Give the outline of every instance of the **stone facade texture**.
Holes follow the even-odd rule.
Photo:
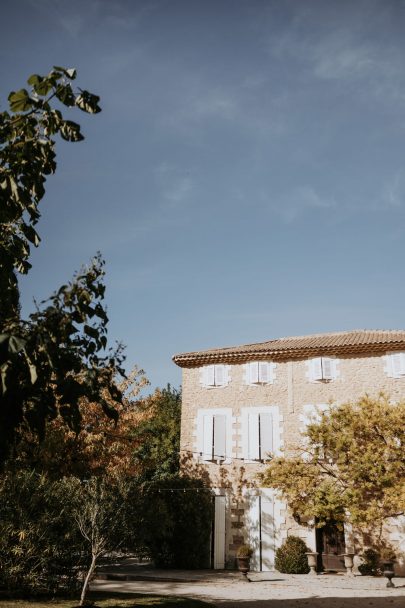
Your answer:
[[[242,453],[241,408],[264,406],[275,406],[280,409],[279,436],[286,455],[298,443],[303,423],[302,418],[305,414],[305,406],[311,405],[316,406],[331,403],[339,404],[356,400],[364,395],[375,396],[382,392],[394,401],[405,399],[405,377],[393,378],[387,376],[385,356],[379,354],[366,356],[362,355],[337,358],[337,378],[328,382],[310,382],[308,375],[308,359],[275,362],[273,384],[251,386],[246,384],[244,364],[229,365],[229,382],[227,386],[208,388],[201,385],[201,368],[183,368],[183,397],[181,431],[181,448],[183,468],[205,478],[212,487],[224,489],[230,493],[232,506],[227,524],[227,543],[226,552],[228,560],[234,555],[237,547],[243,540],[243,527],[246,492],[253,491],[260,486],[257,475],[265,469],[265,464],[244,462]],[[197,432],[196,423],[198,410],[212,408],[232,408],[232,462],[220,464],[202,461],[197,452]],[[303,537],[311,548],[315,549],[314,533],[300,526],[289,516],[285,505],[279,501],[277,507],[277,527],[276,545],[280,545],[287,535],[295,534]],[[405,538],[396,528],[399,542]]]

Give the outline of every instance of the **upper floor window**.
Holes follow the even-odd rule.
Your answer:
[[[405,352],[397,352],[386,355],[386,372],[389,377],[398,378],[405,376]]]
[[[264,361],[257,361],[253,362],[250,362],[245,365],[245,371],[246,383],[250,385],[257,385],[272,384],[274,380],[274,364],[270,362]]]
[[[228,385],[229,381],[229,377],[228,366],[223,364],[214,364],[202,367],[201,372],[201,382],[203,386],[208,387],[219,387]]]
[[[337,375],[337,360],[333,358],[327,357],[319,357],[308,360],[308,375],[311,382],[328,382],[336,379]]]
[[[242,407],[241,413],[242,435],[242,450],[243,458],[248,461],[260,461],[262,462],[271,458],[271,454],[279,452],[280,444],[280,422],[281,420],[277,406]]]
[[[218,408],[216,409],[202,409],[198,410],[197,419],[197,449],[203,460],[218,462],[225,461],[231,457],[232,416],[232,408]]]

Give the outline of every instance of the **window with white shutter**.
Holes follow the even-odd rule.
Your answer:
[[[266,361],[256,361],[247,363],[245,367],[246,379],[247,384],[254,385],[260,385],[269,384],[273,383],[274,377],[273,370],[274,364],[270,362]]]
[[[231,408],[217,408],[215,409],[202,409],[198,411],[197,418],[197,451],[200,457],[205,461],[222,462],[231,457],[232,412]]]
[[[405,376],[405,352],[395,352],[387,355],[387,370],[388,376],[395,378],[399,378]]]
[[[201,383],[206,387],[218,387],[225,386],[229,383],[229,379],[228,366],[221,364],[215,364],[202,367],[201,376]]]
[[[280,420],[277,407],[273,406],[262,406],[264,407],[242,408],[242,442],[243,458],[249,461],[264,461],[270,458],[269,454],[273,454],[279,447],[280,442],[279,435],[279,426]]]
[[[336,370],[336,359],[328,357],[319,357],[308,360],[309,370],[309,377],[312,382],[326,382],[331,381],[335,379],[337,375]]]

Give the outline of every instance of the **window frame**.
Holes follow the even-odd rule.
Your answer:
[[[200,381],[203,387],[211,389],[222,388],[228,386],[230,379],[230,375],[229,370],[230,366],[226,364],[211,364],[200,367]],[[223,379],[222,383],[216,383],[216,373],[220,372],[218,368],[222,368]],[[212,369],[213,383],[207,382],[210,371]]]
[[[261,464],[269,461],[269,458],[252,459],[250,445],[249,447],[250,434],[249,415],[258,416],[258,421],[261,414],[270,414],[272,421],[272,457],[281,455],[281,448],[283,444],[281,436],[283,430],[281,425],[283,418],[278,405],[266,406],[247,406],[241,408],[241,439],[242,457],[245,463],[250,463]],[[258,446],[262,442],[259,435],[257,438]],[[260,432],[260,426],[256,431]]]
[[[320,356],[318,357],[312,357],[307,360],[307,368],[308,366],[307,377],[311,383],[320,383],[324,384],[327,383],[332,382],[337,379],[339,375],[338,366],[339,361],[336,357],[332,356]],[[325,362],[328,361],[330,368],[330,377],[324,377],[324,363]],[[320,365],[321,375],[317,375],[315,371],[315,365],[317,362]]]
[[[196,425],[197,443],[197,455],[200,460],[204,462],[208,462],[220,464],[230,464],[232,457],[232,424],[233,420],[232,413],[232,408],[199,408],[197,411]],[[224,441],[225,445],[224,454],[224,459],[214,453],[215,447],[214,439],[215,437],[215,417],[225,416],[225,434]],[[210,449],[210,453],[206,451],[207,441],[205,434],[208,427],[208,419],[211,418],[212,430],[212,440]]]
[[[405,351],[394,351],[388,352],[385,356],[386,365],[385,367],[385,371],[388,377],[392,378],[397,379],[405,377]],[[400,361],[400,371],[396,371],[394,363],[394,357],[399,357]]]
[[[258,360],[256,361],[250,361],[244,364],[244,370],[245,384],[249,386],[264,386],[273,384],[275,379],[275,369],[276,365],[274,362],[267,360]],[[267,373],[268,379],[263,381],[261,374],[260,365],[267,365]],[[252,380],[252,366],[257,364],[257,381]]]

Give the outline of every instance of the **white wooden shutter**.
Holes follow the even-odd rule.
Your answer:
[[[258,383],[259,379],[259,375],[258,362],[252,362],[248,364],[249,378],[249,383],[254,384]]]
[[[331,359],[327,357],[323,357],[321,358],[322,364],[322,378],[325,380],[332,380],[333,378],[333,363]]]
[[[256,571],[260,571],[261,554],[260,547],[260,536],[261,532],[260,527],[260,497],[256,495],[251,495],[248,499],[248,507],[246,515],[246,528],[248,540],[248,543],[251,547],[253,551],[251,559],[251,570]]]
[[[315,358],[310,361],[310,375],[312,380],[321,380],[323,379],[322,370],[322,360],[319,356],[319,358]]]
[[[202,443],[203,447],[203,451],[202,456],[203,460],[211,461],[213,457],[213,415],[207,414],[203,416],[203,430],[202,428],[203,436],[203,441]]]
[[[272,490],[268,489],[261,489],[261,515],[260,519],[261,525],[261,571],[270,571],[274,569],[275,537],[274,506],[274,502]]]
[[[404,374],[405,374],[405,353],[395,353],[391,355],[391,359],[392,373],[394,377],[398,377]]]
[[[207,386],[214,386],[215,384],[215,374],[214,365],[204,366],[205,377],[204,378],[206,387]]]
[[[400,353],[401,367],[401,375],[404,375],[405,373],[405,353]]]
[[[255,413],[249,413],[248,418],[248,458],[251,460],[258,460],[260,456],[259,455],[259,414]]]
[[[266,384],[270,382],[271,382],[271,365],[267,362],[259,362],[258,367],[258,375],[258,379],[260,383]]]
[[[214,569],[223,569],[225,566],[225,519],[226,496],[215,496],[214,511]]]
[[[259,458],[262,460],[268,459],[268,453],[273,451],[273,421],[271,413],[259,413],[259,439],[260,443],[259,452]]]
[[[215,383],[214,381],[215,386],[223,386],[225,383],[225,373],[224,366],[222,365],[216,365],[212,367],[214,367],[215,377]]]
[[[214,423],[214,430],[213,434],[214,440],[214,445],[213,449],[214,459],[225,459],[226,455],[226,415],[215,415],[213,425]]]

